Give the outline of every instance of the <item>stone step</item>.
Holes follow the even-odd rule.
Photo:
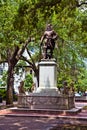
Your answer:
[[[79,111],[80,113],[82,109],[80,108],[75,108],[68,110],[60,110],[46,109],[35,109],[23,108],[19,108],[16,107],[8,109],[12,112],[18,113],[21,114],[19,113],[32,114],[34,113],[39,114],[43,114],[56,115],[62,114],[63,115],[75,115],[79,113]]]

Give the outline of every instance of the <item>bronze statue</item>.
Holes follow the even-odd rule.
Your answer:
[[[48,24],[43,36],[41,37],[41,46],[42,46],[42,50],[43,50],[43,57],[44,59],[48,59],[48,58],[51,59],[53,57],[53,51],[55,46],[55,40],[57,39],[57,35],[54,30],[52,29],[52,25],[50,24]],[[44,41],[44,45],[43,45],[43,41]],[[42,45],[43,45],[43,46]]]

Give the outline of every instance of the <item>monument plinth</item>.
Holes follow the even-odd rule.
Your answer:
[[[57,66],[55,60],[55,59],[48,60],[50,59],[46,60],[48,59],[44,59],[40,61],[42,62],[39,63],[39,87],[38,87],[36,92],[42,92],[40,93],[44,92],[48,92],[49,96],[51,94],[52,96],[53,92],[55,92],[56,95],[56,92],[58,96],[57,82],[57,67],[56,69]]]
[[[18,102],[18,107],[28,107],[30,109],[45,109],[62,110],[67,110],[71,109],[75,107],[74,100],[74,95],[72,94],[67,95],[61,94],[59,92],[57,86],[57,70],[56,66],[57,67],[56,63],[54,59],[43,59],[45,60],[41,60],[41,62],[39,64],[39,86],[36,91],[36,92],[31,93],[28,95],[19,95]]]

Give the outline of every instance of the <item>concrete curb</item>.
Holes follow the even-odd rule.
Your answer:
[[[87,121],[87,117],[83,117],[73,116],[64,116],[58,115],[60,116],[52,115],[46,115],[34,114],[30,115],[32,114],[3,114],[5,115],[0,115],[0,116],[13,117],[31,117],[32,119],[32,117],[45,118],[49,118],[62,119],[76,120],[81,121]]]
[[[7,109],[2,110],[1,109],[2,113],[0,116],[13,117],[33,117],[44,118],[48,118],[63,119],[67,119],[71,120],[69,119],[74,120],[83,121],[87,121],[87,116],[81,115],[83,116],[78,115],[77,113],[75,114],[76,113],[69,115],[64,115],[64,113],[62,114],[58,113],[60,114],[57,113],[52,114],[54,113],[51,114],[51,110],[50,113],[43,113],[43,109],[42,112],[39,112],[38,109],[35,113],[33,109],[33,112],[32,110],[30,111],[31,110],[26,109],[25,108],[23,112],[22,110],[24,109],[20,110],[22,109],[13,108],[9,108]],[[81,112],[79,108],[79,112],[80,111],[79,113]],[[6,113],[4,113],[5,110]],[[29,112],[28,114],[28,110]]]

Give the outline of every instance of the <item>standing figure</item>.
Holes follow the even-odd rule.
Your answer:
[[[43,36],[41,37],[41,46],[42,46],[42,50],[43,50],[43,57],[45,59],[49,58],[50,59],[53,57],[53,51],[55,46],[55,41],[57,39],[57,35],[55,32],[52,28],[51,24],[48,24]],[[43,45],[43,41],[44,41],[44,45]],[[43,45],[43,46],[42,45]]]
[[[73,81],[72,83],[71,81],[70,88],[70,93],[73,94],[74,94],[75,90]]]
[[[64,81],[63,85],[64,91],[63,89],[63,94],[64,94],[68,95],[69,93],[69,88],[66,81]]]
[[[18,86],[19,92],[19,94],[25,94],[24,85],[24,81],[21,81],[20,84],[19,88]]]

